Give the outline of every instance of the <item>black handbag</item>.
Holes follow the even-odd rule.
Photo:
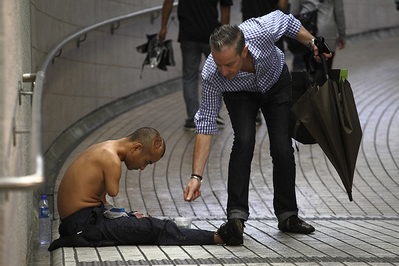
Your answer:
[[[318,9],[315,9],[315,10],[295,16],[301,23],[304,28],[315,37],[317,34],[317,17]],[[304,45],[298,41],[294,39],[286,38],[287,40],[288,46],[287,46],[290,51],[295,55],[303,55],[310,51],[309,50],[307,46]]]
[[[148,40],[147,43],[141,45],[135,48],[140,53],[148,53],[143,63],[141,72],[142,74],[145,65],[149,65],[153,68],[158,68],[164,71],[168,71],[167,70],[166,66],[175,66],[175,64],[172,44],[172,40],[167,40],[163,42],[158,40],[158,34],[154,34],[150,35],[146,35]],[[141,73],[140,77],[141,78]]]

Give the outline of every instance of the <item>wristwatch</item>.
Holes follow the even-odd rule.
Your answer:
[[[308,44],[309,51],[310,49],[312,52],[312,46],[314,43],[315,38],[314,38],[310,40]]]

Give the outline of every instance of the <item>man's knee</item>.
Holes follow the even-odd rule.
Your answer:
[[[240,152],[249,151],[253,151],[253,150],[255,146],[255,136],[252,134],[240,134],[238,137],[237,134],[234,138],[233,147],[233,149],[239,150]]]

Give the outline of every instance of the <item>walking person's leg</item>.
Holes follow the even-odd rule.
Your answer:
[[[202,52],[201,48],[198,43],[189,41],[182,41],[180,45],[182,54],[182,61],[183,83],[183,93],[186,106],[187,117],[186,121],[185,128],[195,130],[194,117],[199,108],[199,96],[198,92],[199,78],[199,67],[201,60]]]

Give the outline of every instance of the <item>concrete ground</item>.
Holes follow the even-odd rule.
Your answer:
[[[353,193],[353,202],[349,201],[339,176],[318,145],[299,145],[299,152],[295,151],[297,170],[296,190],[300,216],[316,228],[314,233],[307,235],[284,233],[278,230],[272,204],[272,164],[269,154],[269,142],[265,122],[257,129],[255,154],[253,158],[250,188],[250,217],[244,231],[244,245],[231,247],[222,245],[202,246],[126,246],[91,248],[61,248],[49,253],[46,246],[39,247],[37,254],[41,254],[41,260],[34,256],[32,265],[256,265],[399,265],[399,77],[399,36],[397,32],[391,36],[380,36],[374,33],[362,40],[351,39],[346,48],[337,52],[333,68],[345,68],[349,70],[349,78],[354,94],[363,131],[363,135],[354,176]],[[159,218],[189,217],[193,218],[192,228],[215,230],[226,220],[226,191],[228,159],[233,139],[233,134],[225,106],[220,113],[227,123],[215,136],[201,189],[202,197],[191,203],[184,202],[182,193],[191,173],[192,152],[195,133],[183,130],[185,109],[182,92],[178,91],[129,111],[96,130],[71,153],[60,172],[54,189],[56,193],[60,181],[68,165],[85,149],[92,144],[125,136],[142,126],[151,126],[159,130],[167,143],[167,151],[163,159],[142,171],[123,171],[119,194],[111,200],[116,206],[147,213]],[[55,211],[53,225],[53,239],[58,238],[58,215]],[[287,58],[290,68],[292,58]],[[47,261],[43,263],[43,254]]]

